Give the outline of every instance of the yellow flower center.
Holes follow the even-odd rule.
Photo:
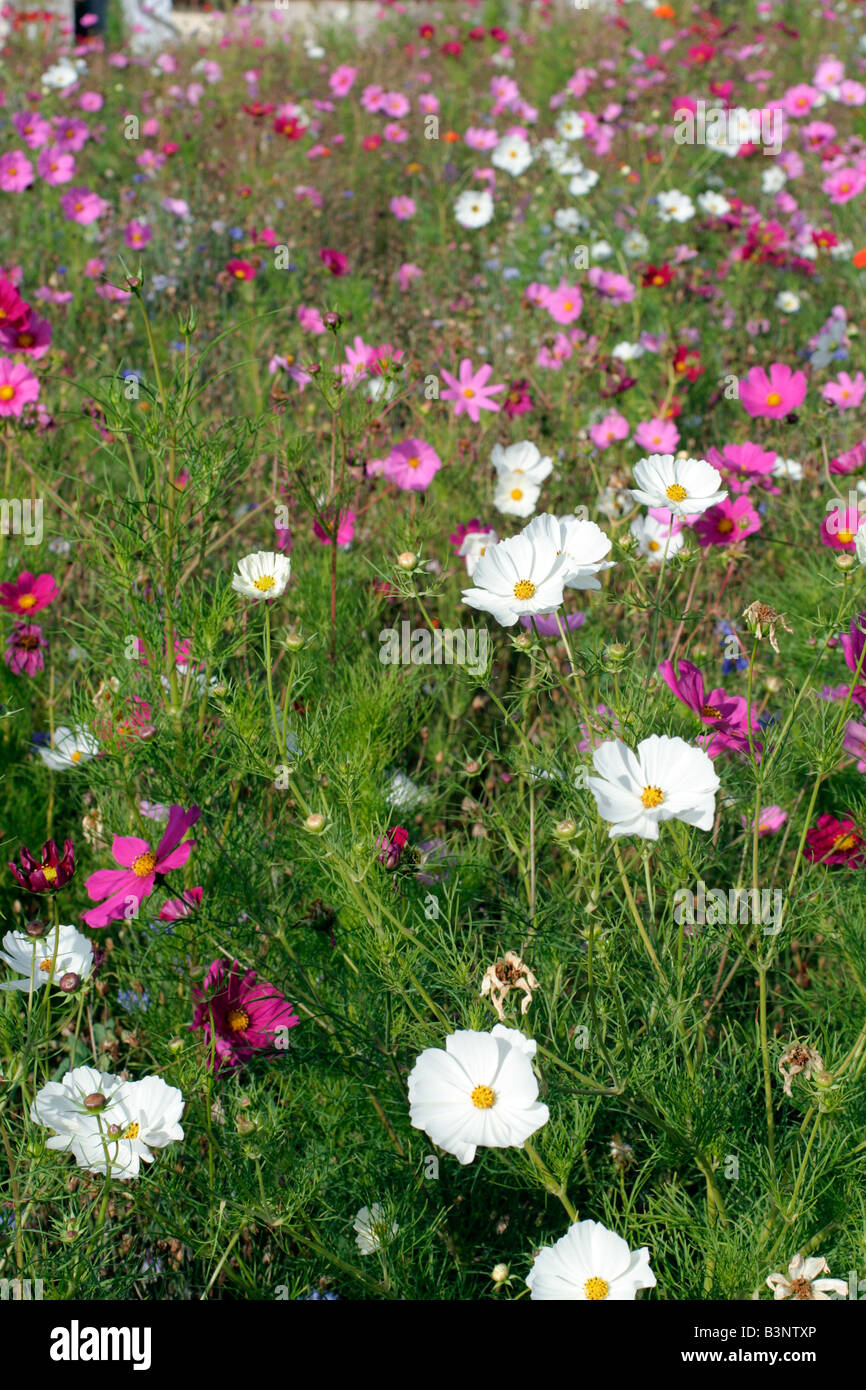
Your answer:
[[[517,582],[514,586],[513,592],[515,597],[522,601],[532,598],[536,590],[536,586],[530,580],[524,579]]]
[[[50,865],[42,865],[42,873],[47,882],[52,883],[57,879],[57,869]]]
[[[14,387],[8,385],[0,386],[0,400],[7,401],[13,398],[15,392]]]
[[[157,861],[156,855],[153,852],[149,851],[135,858],[132,868],[136,876],[143,878],[147,877],[154,871]]]
[[[50,973],[53,969],[56,961],[52,958],[45,958],[40,964],[40,971],[46,973]]]
[[[584,1287],[587,1300],[592,1301],[599,1301],[605,1299],[609,1291],[609,1283],[596,1275],[587,1280]]]
[[[519,501],[523,498],[523,489],[516,488],[512,489],[509,495],[512,500]]]
[[[704,704],[701,709],[701,715],[705,718],[721,718],[721,711],[716,707],[709,704]]]
[[[123,1131],[120,1136],[121,1139],[136,1139],[139,1135],[140,1130],[137,1122],[131,1122]]]
[[[463,393],[465,398],[470,399],[474,398],[475,394],[474,389],[470,388],[466,388]]]
[[[766,404],[771,407],[778,407],[781,403],[781,397],[777,392],[772,392],[766,399]]]
[[[227,1015],[227,1021],[230,1027],[233,1032],[243,1032],[247,1030],[250,1021],[247,1012],[241,1008],[232,1008]]]
[[[35,595],[31,593],[26,593],[19,598],[19,609],[28,610],[34,606],[37,600]]]
[[[651,540],[648,544],[648,548],[651,552],[655,552],[659,550],[660,546],[659,542],[655,540]]]
[[[18,333],[18,346],[24,348],[32,346],[35,340],[33,335],[26,332]]]
[[[72,752],[70,756],[70,760],[74,763],[78,763],[82,757],[82,753],[77,749]]]
[[[491,1088],[485,1085],[477,1085],[471,1093],[471,1099],[474,1106],[480,1109],[489,1109],[495,1104],[495,1093]]]
[[[856,842],[855,836],[849,833],[836,838],[833,843],[833,847],[838,849],[847,850],[853,848]]]
[[[722,518],[718,523],[718,531],[723,534],[726,534],[730,532],[734,529],[734,522],[729,518]]]
[[[275,585],[274,576],[266,575],[259,578],[254,581],[254,587],[261,592],[266,592],[272,589]]]
[[[666,495],[669,500],[676,502],[682,502],[688,497],[687,489],[677,482],[669,486],[666,490]]]
[[[841,543],[848,544],[854,541],[855,533],[846,529],[838,531],[838,538]]]
[[[411,456],[407,461],[408,467],[415,469],[420,466],[420,458],[417,456]]]
[[[654,808],[660,805],[664,799],[664,794],[660,788],[656,786],[648,786],[643,789],[641,796],[641,800],[644,807],[648,809]]]

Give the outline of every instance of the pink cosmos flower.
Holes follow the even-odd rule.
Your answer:
[[[447,384],[447,390],[440,392],[440,399],[455,401],[454,412],[456,418],[465,413],[473,423],[479,423],[481,409],[497,412],[501,406],[490,398],[494,395],[505,390],[505,384],[487,385],[493,369],[489,363],[483,365],[474,373],[471,360],[466,357],[460,361],[457,377],[443,369],[441,374]]]
[[[71,181],[75,175],[75,161],[72,154],[61,150],[56,145],[42,151],[37,161],[37,171],[39,175],[50,187],[58,186]]]
[[[15,193],[23,191],[33,183],[34,179],[32,164],[21,151],[11,151],[0,156],[0,190],[10,193]]]
[[[679,675],[675,675],[672,662],[666,660],[659,665],[659,672],[674,695],[698,715],[702,723],[713,727],[714,733],[705,750],[713,758],[726,749],[748,751],[748,737],[746,731],[747,704],[743,697],[727,695],[723,688],[717,688],[706,694],[702,674],[691,662],[680,658],[678,663]],[[757,716],[752,709],[752,729],[757,730]],[[753,744],[758,750],[761,744]]]
[[[403,263],[400,267],[397,273],[397,277],[398,287],[402,293],[406,293],[409,289],[412,282],[416,279],[422,276],[423,272],[421,268],[413,263]]]
[[[140,249],[149,243],[153,235],[152,229],[148,225],[133,218],[124,229],[124,241],[127,247],[134,249]]]
[[[336,539],[339,548],[350,544],[354,536],[356,513],[349,509],[340,511]],[[329,547],[332,543],[332,523],[329,523],[329,529],[325,528],[317,518],[313,523],[313,532],[322,543]]]
[[[186,862],[196,841],[182,841],[185,834],[200,818],[200,809],[194,805],[186,812],[181,805],[171,805],[168,825],[155,851],[148,842],[135,836],[114,836],[112,854],[121,868],[97,871],[88,878],[85,886],[92,900],[105,899],[100,904],[82,915],[82,920],[93,928],[106,927],[111,921],[137,915],[140,902],[154,891],[157,876],[181,868]]]
[[[64,152],[71,153],[78,152],[86,144],[89,134],[87,123],[78,118],[60,120],[55,123],[54,134],[54,140],[57,147]]]
[[[346,255],[331,248],[324,248],[319,251],[319,257],[328,270],[336,277],[341,277],[349,274],[348,261]]]
[[[390,210],[398,220],[410,220],[415,214],[417,209],[415,201],[411,197],[404,195],[399,195],[392,198],[389,204]]]
[[[839,640],[847,666],[862,681],[866,680],[866,657],[863,650],[866,645],[866,612],[861,612],[851,619],[848,632],[841,635]],[[854,685],[851,694],[851,699],[866,712],[866,684]],[[847,693],[847,686],[842,697]]]
[[[319,311],[312,307],[301,304],[297,310],[297,320],[304,331],[311,332],[318,335],[323,334],[327,331]]]
[[[109,211],[109,204],[97,194],[86,188],[72,188],[61,199],[61,207],[66,218],[82,225],[89,225]]]
[[[357,68],[347,64],[342,64],[329,76],[329,86],[331,91],[339,96],[346,96],[352,87],[358,72]]]
[[[232,278],[241,281],[250,281],[254,279],[256,275],[256,268],[249,262],[243,259],[233,258],[226,263],[225,270]]]
[[[9,278],[0,273],[0,326],[4,327],[10,325],[23,323],[27,318],[29,311],[29,306],[20,295],[16,287]]]
[[[0,607],[22,616],[34,614],[48,606],[57,597],[58,591],[57,583],[49,573],[43,573],[37,576],[28,571],[23,571],[16,580],[0,583]]]
[[[371,113],[375,113],[381,110],[385,95],[385,90],[380,84],[370,84],[363,89],[361,97],[361,104],[364,109]]]
[[[4,357],[0,357],[0,417],[20,417],[26,405],[35,401],[39,394],[39,382],[24,364]]]
[[[825,384],[822,389],[822,396],[825,401],[835,404],[842,411],[860,406],[866,393],[866,375],[860,370],[854,379],[846,372],[840,372],[835,380]]]
[[[595,445],[600,449],[605,449],[615,442],[627,438],[630,432],[630,427],[625,417],[615,411],[609,413],[601,420],[590,426],[589,435]]]
[[[408,139],[408,130],[397,121],[389,122],[384,128],[382,133],[385,140],[390,143],[405,143]]]
[[[635,298],[637,291],[635,287],[626,276],[614,272],[606,271],[596,266],[589,270],[587,278],[590,285],[602,297],[617,303],[629,303]]]
[[[201,905],[203,894],[203,887],[197,886],[183,892],[179,898],[166,900],[159,913],[159,921],[173,921],[180,920],[192,914]]]
[[[385,93],[382,99],[380,110],[393,119],[400,119],[410,112],[410,103],[407,97],[401,92],[390,91]]]
[[[775,452],[764,450],[756,444],[747,441],[742,444],[726,444],[720,453],[714,446],[706,453],[707,460],[722,473],[734,493],[747,492],[753,485],[757,484],[774,493],[780,491],[769,482],[777,457]]]
[[[31,311],[30,315],[24,322],[13,325],[0,326],[0,348],[13,353],[21,353],[36,359],[43,357],[49,350],[52,337],[52,328],[48,320],[41,318]]]
[[[787,820],[787,813],[778,806],[774,805],[762,808],[758,825],[758,836],[761,837],[778,832]],[[750,822],[746,816],[741,815],[740,820],[751,836],[754,819]]]
[[[581,291],[577,287],[569,285],[562,279],[557,288],[548,292],[545,298],[544,307],[556,323],[565,325],[573,322],[581,315],[583,304]]]
[[[815,88],[806,84],[799,84],[788,89],[782,99],[782,104],[786,112],[793,117],[807,116],[820,94]]]
[[[94,112],[100,110],[105,102],[102,95],[95,91],[82,92],[79,98],[79,105],[81,109],[90,112]]]
[[[640,423],[635,431],[634,440],[640,447],[651,453],[671,453],[675,451],[680,438],[679,432],[672,421],[654,417],[648,421]]]
[[[769,373],[760,367],[753,367],[745,377],[739,381],[739,401],[750,416],[779,419],[797,410],[805,398],[807,389],[807,379],[803,371],[794,371],[785,364],[774,363],[770,366]]]
[[[829,461],[829,473],[844,474],[853,472],[866,462],[866,440],[863,440],[848,450],[844,451]]]
[[[858,528],[862,521],[866,519],[866,503],[862,513],[856,505],[843,509],[838,505],[830,510],[822,521],[820,531],[820,537],[822,545],[841,551],[851,553],[855,552],[855,539]]]
[[[15,114],[12,119],[16,131],[30,150],[41,148],[52,139],[52,128],[49,122],[34,112],[27,114]]]
[[[746,494],[733,499],[728,498],[705,511],[694,523],[693,528],[702,547],[713,545],[730,545],[761,529],[761,518]]]
[[[844,204],[856,197],[866,188],[866,171],[851,167],[845,167],[836,171],[823,180],[821,186],[822,190],[834,204]]]
[[[394,482],[401,490],[422,491],[426,490],[436,473],[442,466],[441,460],[433,448],[423,440],[413,437],[394,447],[384,461],[383,473],[388,482]]]
[[[24,674],[31,678],[44,669],[44,652],[48,645],[39,625],[16,621],[7,639],[7,649],[3,657],[12,675]]]
[[[299,1020],[285,996],[271,984],[259,981],[254,969],[242,974],[242,968],[236,960],[229,966],[223,959],[212,963],[201,989],[194,988],[194,996],[198,1001],[191,1029],[203,1031],[209,1067],[216,1073],[223,1069],[234,1069],[248,1061],[258,1052],[272,1050],[279,1033],[298,1024]]]
[[[866,772],[866,725],[854,720],[849,720],[843,739],[843,748],[857,759],[857,772]]]

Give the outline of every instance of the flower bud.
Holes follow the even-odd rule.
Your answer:
[[[342,325],[342,317],[339,313],[332,311],[328,311],[322,315],[322,321],[325,327],[336,333]]]
[[[79,986],[81,982],[80,976],[74,972],[68,972],[62,975],[58,982],[58,986],[63,992],[70,993],[74,992]]]
[[[840,552],[835,555],[835,565],[840,571],[847,572],[853,569],[857,563],[856,556],[846,552]]]
[[[497,1263],[491,1271],[491,1279],[496,1284],[502,1284],[509,1278],[509,1266],[504,1263]]]
[[[107,1103],[107,1099],[104,1094],[97,1092],[88,1094],[83,1101],[84,1106],[87,1110],[97,1112],[102,1110]]]
[[[418,562],[418,557],[415,553],[406,551],[397,556],[397,565],[404,570],[409,571],[413,570]]]
[[[311,833],[318,834],[324,829],[325,823],[325,817],[320,813],[311,813],[305,820],[304,824],[306,829]]]
[[[557,823],[554,830],[555,837],[562,841],[567,841],[572,839],[577,831],[577,825],[572,819],[566,819]]]
[[[107,1137],[110,1139],[116,1139],[120,1137],[121,1133],[121,1126],[117,1124],[112,1124],[108,1126],[107,1133]]]
[[[533,641],[532,635],[528,632],[522,632],[515,636],[513,640],[514,647],[521,651],[525,651],[531,648]]]
[[[35,939],[42,938],[47,933],[47,925],[41,921],[36,920],[26,923],[24,930],[27,936]]]
[[[302,649],[304,642],[304,638],[298,633],[291,632],[284,637],[284,644],[289,651],[296,651]]]

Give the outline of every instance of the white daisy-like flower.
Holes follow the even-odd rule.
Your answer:
[[[796,1300],[833,1301],[831,1295],[841,1298],[847,1297],[849,1290],[845,1280],[817,1276],[830,1275],[829,1267],[825,1258],[814,1256],[805,1259],[801,1253],[797,1253],[789,1263],[787,1276],[777,1273],[770,1274],[765,1282],[773,1292],[776,1301],[792,1297]]]
[[[577,232],[584,229],[589,225],[587,220],[575,208],[563,208],[555,211],[553,217],[554,226],[559,230],[565,232]]]
[[[788,314],[793,314],[798,312],[801,306],[801,301],[799,296],[795,293],[791,291],[781,291],[776,295],[775,302],[776,307],[783,313]]]
[[[786,477],[793,481],[801,481],[803,477],[803,469],[802,465],[798,460],[792,459],[784,459],[777,455],[777,457],[771,471],[773,477]]]
[[[466,190],[458,196],[454,204],[455,217],[459,224],[467,229],[476,229],[486,226],[493,217],[494,205],[492,196],[488,190]]]
[[[715,794],[720,784],[711,759],[705,751],[677,737],[653,735],[640,743],[633,753],[620,739],[609,740],[594,751],[593,761],[598,777],[587,777],[587,784],[596,802],[600,816],[610,824],[609,838],[633,834],[648,840],[657,840],[661,821],[676,819],[705,831],[712,828],[715,810]]]
[[[291,563],[289,558],[277,552],[257,552],[244,557],[238,564],[237,571],[232,579],[232,588],[245,597],[258,600],[263,599],[274,599],[280,597],[286,589],[291,573]]]
[[[635,538],[638,544],[638,552],[652,564],[660,564],[663,558],[669,559],[680,551],[684,543],[684,536],[681,530],[671,534],[670,526],[654,517],[648,515],[633,520],[630,526],[630,532]]]
[[[393,773],[385,792],[385,802],[394,809],[406,810],[415,808],[427,801],[431,795],[430,789],[425,787],[419,787],[409,776],[401,771],[397,771]]]
[[[623,254],[630,259],[641,259],[645,257],[649,249],[649,240],[640,230],[635,229],[629,232],[624,236],[622,244]]]
[[[695,213],[695,206],[690,197],[678,190],[673,189],[658,195],[657,202],[658,215],[663,222],[672,222],[683,223],[691,219]]]
[[[730,210],[731,205],[727,199],[717,192],[707,191],[698,196],[697,203],[700,210],[709,216],[721,217],[726,215]]]
[[[110,1175],[125,1180],[139,1176],[141,1161],[152,1163],[155,1155],[150,1151],[185,1137],[180,1121],[184,1105],[182,1093],[155,1075],[131,1082],[86,1066],[69,1070],[61,1082],[49,1082],[35,1097],[30,1110],[31,1120],[58,1132],[46,1141],[48,1148],[71,1153],[79,1166],[93,1173]]]
[[[766,194],[774,194],[778,192],[783,188],[787,181],[787,176],[782,168],[777,165],[773,165],[763,170],[762,177],[762,192]]]
[[[858,559],[861,565],[866,565],[866,518],[864,518],[855,534],[855,551]]]
[[[571,142],[583,138],[586,127],[584,119],[575,112],[568,110],[562,110],[557,119],[555,129],[560,139]]]
[[[540,492],[540,485],[518,473],[501,473],[498,478],[493,498],[494,506],[505,515],[513,515],[521,518],[531,516],[535,510]]]
[[[521,614],[543,614],[555,611],[563,602],[563,587],[569,564],[567,557],[562,553],[560,523],[554,515],[546,513],[536,518],[518,535],[502,541],[488,550],[478,563],[473,577],[476,587],[462,591],[463,601],[471,607],[491,613],[504,627],[513,626]]]
[[[356,1245],[362,1255],[373,1254],[391,1241],[399,1233],[399,1226],[396,1221],[388,1222],[385,1210],[381,1203],[376,1202],[370,1207],[364,1206],[357,1213],[352,1226],[356,1233]]]
[[[72,727],[59,726],[55,729],[52,744],[49,748],[40,747],[38,751],[43,761],[49,768],[59,771],[74,767],[93,758],[99,751],[99,745],[86,725]]]
[[[0,990],[17,990],[32,993],[46,984],[58,985],[65,976],[77,976],[79,983],[88,978],[93,969],[92,943],[71,924],[47,928],[45,935],[35,938],[22,931],[9,931],[3,938],[0,959],[23,978],[0,983]]]
[[[445,1049],[428,1048],[417,1058],[408,1082],[411,1126],[425,1131],[437,1146],[452,1154],[464,1165],[473,1162],[478,1147],[519,1147],[550,1118],[547,1106],[538,1101],[538,1084],[530,1063],[537,1045],[518,1031],[497,1024],[491,1032],[461,1030],[447,1036]]]
[[[491,156],[491,163],[496,168],[507,171],[515,176],[522,174],[533,162],[532,150],[528,142],[521,136],[517,134],[506,136],[496,145]]]
[[[553,465],[550,457],[542,456],[536,445],[528,439],[505,447],[499,444],[494,445],[491,454],[491,459],[497,473],[501,476],[508,474],[520,475],[530,482],[540,485],[551,473]]]
[[[605,240],[599,240],[591,245],[590,250],[590,256],[595,261],[604,261],[610,259],[614,254],[613,249],[609,242]]]
[[[690,458],[682,459],[669,454],[652,454],[634,464],[634,476],[637,487],[629,489],[636,501],[648,507],[666,508],[680,519],[703,512],[722,501],[728,495],[726,490],[719,487],[722,480],[721,474],[707,461]]]
[[[556,171],[564,178],[580,174],[585,171],[585,166],[581,158],[575,153],[571,153],[561,160]]]
[[[541,1249],[526,1280],[531,1301],[634,1301],[639,1289],[655,1287],[657,1280],[649,1265],[649,1254],[646,1246],[632,1252],[623,1238],[596,1221],[586,1220],[575,1223],[553,1246]]]
[[[64,57],[44,71],[41,77],[41,85],[51,90],[62,90],[69,87],[78,81],[79,75],[78,67],[69,59]]]
[[[610,537],[594,522],[571,515],[560,517],[560,544],[567,561],[567,572],[564,581],[565,587],[586,590],[600,590],[601,584],[596,576],[599,572],[612,568],[614,563],[605,559],[613,546]]]
[[[576,197],[585,195],[595,186],[599,179],[599,175],[595,170],[585,169],[571,177],[568,187],[570,195]]]
[[[641,358],[645,353],[646,349],[639,343],[633,343],[626,341],[621,341],[615,345],[611,351],[612,357],[625,362],[629,362]]]
[[[465,560],[468,577],[472,578],[478,563],[488,549],[498,543],[498,537],[496,531],[492,528],[484,531],[467,533],[458,551],[459,556]]]

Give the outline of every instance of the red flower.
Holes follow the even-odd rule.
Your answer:
[[[403,828],[398,826],[391,828],[379,838],[377,846],[379,863],[389,870],[396,868],[409,839],[408,832]]]
[[[72,878],[75,869],[73,841],[66,839],[64,845],[62,857],[53,839],[43,843],[41,860],[36,860],[25,846],[19,852],[21,870],[10,860],[9,867],[18,884],[23,888],[33,893],[49,893],[61,888]]]
[[[685,345],[678,345],[673,360],[673,366],[676,373],[684,376],[691,382],[696,381],[706,370],[702,364],[700,352],[696,349],[689,348]]]
[[[226,263],[225,269],[231,276],[238,280],[247,281],[254,279],[256,274],[256,269],[250,262],[240,259],[233,259]]]
[[[345,255],[331,248],[324,248],[319,251],[320,258],[328,270],[338,278],[349,274],[348,260]]]
[[[650,264],[643,273],[641,282],[644,287],[662,287],[668,285],[673,278],[673,272],[667,262],[659,266]]]
[[[852,818],[839,820],[828,813],[819,817],[816,826],[809,830],[806,835],[805,856],[810,862],[826,864],[830,866],[846,864],[852,867],[861,867],[866,859],[866,843]]]

